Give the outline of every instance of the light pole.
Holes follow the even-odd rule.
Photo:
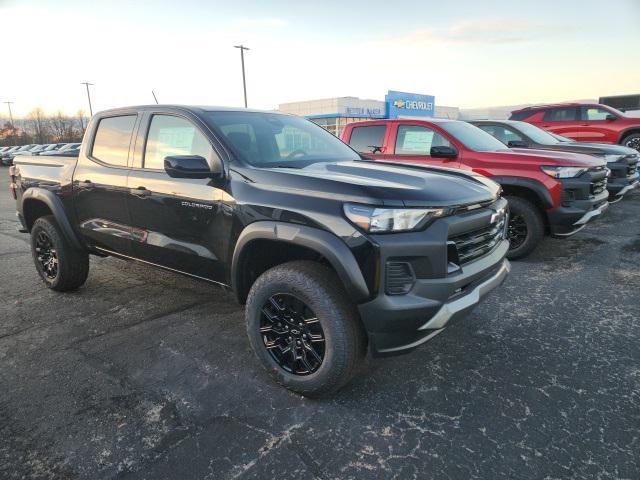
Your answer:
[[[87,82],[82,82],[80,83],[85,85],[87,94],[90,112],[90,116],[92,116],[92,107],[91,103],[89,87],[90,85],[93,86],[94,84]]]
[[[13,129],[13,121],[11,108],[11,104],[15,103],[11,101],[6,101],[3,103],[7,104],[9,112],[10,120],[10,124]]]
[[[244,56],[244,52],[245,50],[249,50],[249,48],[242,45],[238,45],[233,47],[236,48],[240,49],[241,55],[242,75],[243,81],[244,99],[244,103],[246,109],[247,107],[247,99],[246,82],[245,73]]]

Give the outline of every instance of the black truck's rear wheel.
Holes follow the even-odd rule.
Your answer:
[[[508,237],[510,242],[510,246],[507,256],[510,259],[517,259],[522,258],[528,255],[533,251],[544,236],[544,220],[538,208],[532,203],[524,198],[512,196],[506,196],[510,212],[508,230]]]
[[[318,396],[332,393],[348,382],[365,354],[366,340],[355,306],[348,298],[335,274],[327,267],[315,262],[305,261],[294,261],[277,266],[263,273],[256,281],[252,287],[247,300],[246,311],[247,332],[253,349],[264,366],[280,384],[291,390],[309,396]]]
[[[83,285],[88,275],[89,265],[89,260],[87,252],[75,249],[64,236],[53,216],[45,216],[39,218],[35,221],[31,230],[31,244],[32,254],[37,271],[47,287],[57,291],[67,291],[76,289]]]

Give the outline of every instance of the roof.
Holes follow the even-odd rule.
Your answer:
[[[568,107],[574,107],[588,105],[595,105],[598,103],[594,102],[584,101],[586,102],[574,102],[556,103],[533,105],[511,111],[514,112],[543,109],[545,108]]]
[[[96,112],[96,114],[104,114],[115,113],[124,111],[139,110],[146,110],[169,109],[183,110],[198,113],[210,112],[214,111],[237,112],[264,113],[272,113],[285,115],[289,115],[283,112],[251,109],[236,107],[211,106],[195,105],[168,104],[150,104],[146,105],[139,105],[125,106]]]

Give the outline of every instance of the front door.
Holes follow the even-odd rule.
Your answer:
[[[612,134],[611,123],[616,120],[607,120],[607,116],[614,115],[609,111],[605,109],[592,106],[586,106],[581,108],[581,122],[579,136],[580,141],[602,143],[615,143],[617,134]]]
[[[74,175],[73,193],[75,210],[80,232],[91,245],[117,253],[129,255],[131,246],[131,231],[129,225],[130,221],[127,208],[127,177],[129,173],[128,162],[137,115],[134,111],[130,114],[107,117],[100,119],[92,141],[88,140],[80,153]]]
[[[437,146],[452,146],[450,142],[442,135],[431,128],[419,125],[402,124],[397,126],[395,137],[393,157],[399,160],[410,162],[422,163],[451,168],[459,168],[460,164],[458,159],[440,158],[431,157],[431,148]]]
[[[169,177],[164,168],[164,158],[173,155],[199,155],[208,160],[211,166],[217,168],[221,163],[209,141],[198,127],[189,119],[176,115],[156,114],[151,116],[142,154],[141,167],[133,169],[128,178],[128,203],[132,226],[138,238],[134,246],[134,257],[155,264],[208,279],[223,282],[225,277],[224,263],[230,227],[230,217],[223,205],[227,193],[213,185],[211,179],[186,179]]]

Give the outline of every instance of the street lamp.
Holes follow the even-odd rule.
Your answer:
[[[91,103],[89,87],[90,85],[93,86],[94,84],[87,82],[82,82],[80,83],[85,85],[87,94],[90,112],[90,116],[92,116],[93,115],[92,111],[92,107]]]
[[[246,109],[247,107],[247,99],[246,82],[245,73],[244,56],[244,52],[245,50],[249,50],[249,48],[242,45],[238,45],[233,47],[236,48],[240,49],[241,55],[242,75],[243,81],[244,99],[244,103]]]

